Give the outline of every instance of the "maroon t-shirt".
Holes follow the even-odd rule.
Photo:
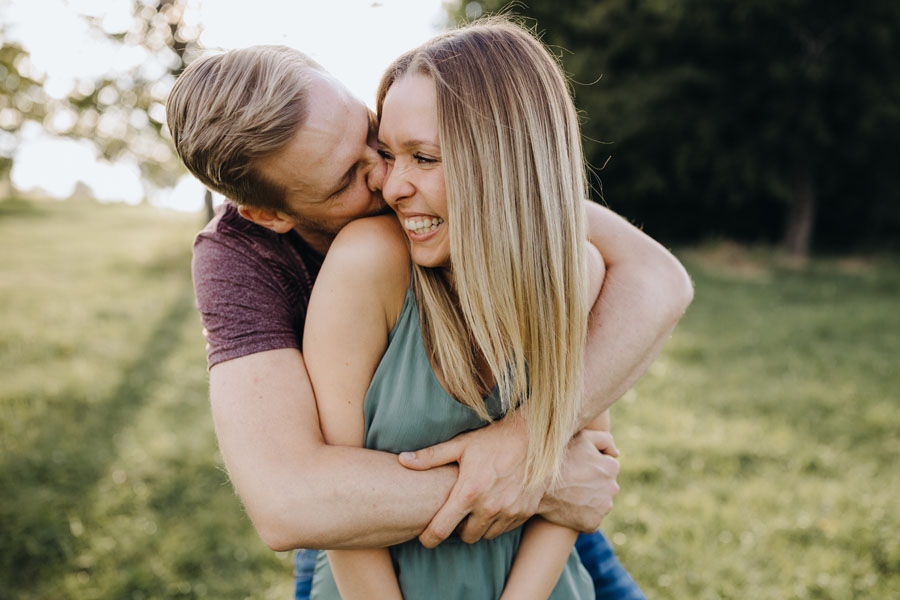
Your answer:
[[[262,351],[284,348],[301,348],[306,311],[313,284],[322,264],[323,256],[315,251],[295,232],[279,234],[255,224],[240,216],[235,206],[227,202],[217,209],[216,217],[196,236],[193,248],[192,272],[197,304],[207,331],[209,367],[227,360]]]

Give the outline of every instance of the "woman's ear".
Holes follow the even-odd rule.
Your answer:
[[[256,224],[280,234],[286,233],[294,227],[295,223],[284,213],[272,209],[241,205],[238,209],[239,214],[244,218]]]

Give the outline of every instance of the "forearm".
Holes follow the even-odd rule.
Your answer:
[[[320,429],[315,402],[300,352],[291,348],[254,354],[217,365],[210,371],[211,408],[221,453],[232,482],[260,536],[271,549],[378,547],[396,543],[419,535],[443,503],[456,479],[455,465],[418,473],[403,468],[393,454],[358,448],[326,445]]]
[[[246,482],[238,490],[258,531],[268,546],[280,551],[301,547],[327,549],[372,548],[389,546],[414,538],[422,532],[445,501],[456,479],[457,467],[447,466],[423,472],[410,471],[400,466],[395,455],[366,449],[323,445],[300,463],[302,473],[267,474],[265,482]]]
[[[336,550],[328,551],[329,564],[342,600],[367,600],[373,598],[388,600],[402,600],[401,592],[388,550],[383,548],[367,550]]]
[[[501,600],[544,599],[549,597],[560,577],[578,534],[576,531],[553,524],[539,517],[535,517],[526,524],[522,539],[516,554]]]
[[[693,297],[693,289],[689,277],[681,265],[666,249],[610,211],[596,205],[590,205],[587,210],[589,239],[600,251],[606,264],[606,275],[601,292],[591,311],[585,355],[585,395],[579,414],[579,426],[584,427],[633,386],[658,354]]]

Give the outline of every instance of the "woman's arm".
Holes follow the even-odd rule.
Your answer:
[[[557,525],[536,516],[527,523],[502,595],[500,600],[513,600],[526,599],[545,600],[550,596],[560,577],[578,535],[578,531]],[[586,429],[609,432],[609,420],[608,411],[603,411]],[[602,452],[611,456],[618,456],[618,450],[610,443]]]
[[[378,364],[386,348],[389,332],[398,318],[409,281],[409,258],[394,219],[370,219],[349,224],[332,244],[315,284],[308,308],[303,343],[305,359],[315,394],[323,436],[327,444],[362,447],[364,443],[365,422],[363,410],[364,398]],[[402,598],[387,548],[366,550],[328,550],[330,566],[342,598]]]
[[[500,600],[547,600],[557,583],[564,568],[578,535],[577,531],[556,525],[539,517],[534,517],[527,523],[508,578]]]

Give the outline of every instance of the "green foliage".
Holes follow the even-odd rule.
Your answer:
[[[771,241],[782,239],[791,225],[803,220],[803,198],[811,199],[810,214],[820,249],[847,248],[872,242],[895,247],[900,230],[900,180],[893,164],[900,128],[900,4],[891,0],[845,3],[804,0],[614,0],[565,2],[488,0],[460,5],[454,14],[493,12],[504,7],[529,18],[556,51],[573,80],[577,106],[584,112],[587,159],[601,171],[604,200],[657,237],[680,242],[723,236],[744,240]]]
[[[20,71],[20,66],[27,55],[20,45],[6,42],[2,26],[0,26],[0,82],[0,110],[6,110],[7,114],[11,112],[19,116],[16,123],[4,123],[1,131],[10,131],[18,127],[22,119],[41,120],[46,114],[44,103],[48,101],[39,82]],[[11,167],[5,163],[0,163],[0,173],[7,170]]]
[[[130,158],[139,165],[146,180],[162,187],[173,185],[183,171],[164,130],[164,103],[175,77],[199,51],[196,40],[200,30],[184,25],[181,19],[188,0],[130,0],[132,7],[132,22],[126,32],[109,32],[104,29],[102,17],[83,17],[90,27],[91,33],[112,43],[114,49],[142,48],[149,57],[146,65],[140,65],[125,72],[108,73],[94,81],[81,81],[62,99],[50,98],[43,89],[44,74],[34,68],[25,49],[8,40],[0,24],[0,91],[3,131],[15,135],[26,121],[36,121],[50,134],[92,141],[103,157],[113,162],[121,158]],[[10,157],[0,157],[0,176],[5,175],[12,167]],[[147,74],[157,69],[145,69],[152,64],[166,72],[162,77]],[[61,120],[66,126],[59,126],[54,117],[61,114],[73,116]]]
[[[5,259],[0,269],[2,326],[0,330],[0,490],[0,598],[287,598],[291,592],[290,556],[271,553],[258,538],[232,490],[218,454],[208,406],[205,362],[200,322],[193,305],[189,266],[191,237],[201,225],[196,216],[78,202],[40,203],[5,200],[0,201],[0,249]]]

